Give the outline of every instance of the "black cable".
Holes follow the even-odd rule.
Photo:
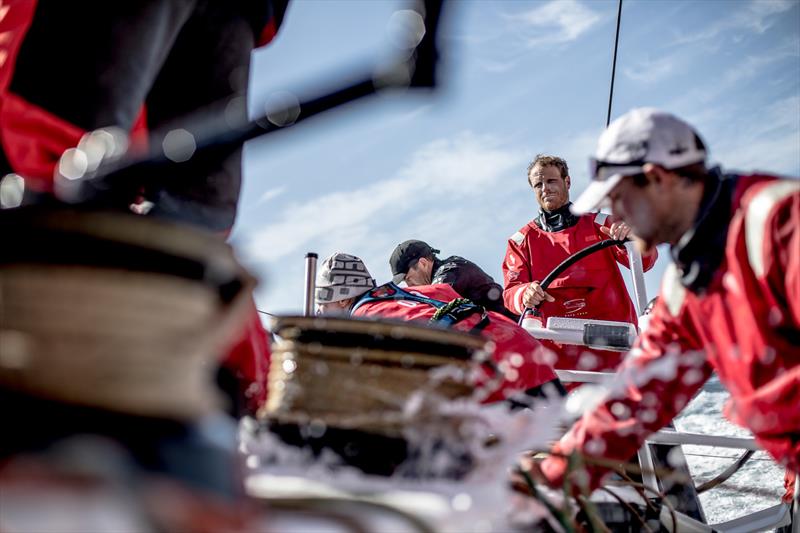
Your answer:
[[[747,450],[722,472],[713,478],[696,487],[697,494],[699,494],[711,489],[725,482],[734,474],[739,471],[755,452],[754,450]]]
[[[618,0],[618,8],[616,28],[616,33],[614,51],[612,63],[612,71],[607,115],[606,126],[607,128],[610,122],[612,106],[615,75],[617,55],[621,20],[622,0]]]

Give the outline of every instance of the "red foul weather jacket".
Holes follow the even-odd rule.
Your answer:
[[[523,293],[531,281],[541,281],[557,266],[570,255],[608,238],[599,228],[612,225],[609,216],[602,213],[577,216],[570,214],[566,205],[560,218],[565,222],[553,226],[548,224],[544,215],[534,219],[509,238],[503,266],[504,286],[503,299],[507,308],[518,314],[524,312]],[[626,249],[614,246],[589,255],[571,266],[550,284],[547,292],[555,298],[554,302],[543,302],[540,308],[544,325],[549,317],[596,319],[627,322],[637,325],[637,316],[617,263],[629,267]],[[555,368],[599,371],[615,369],[621,360],[622,353],[579,346],[566,346],[548,342],[558,356]],[[657,253],[643,258],[644,269],[648,270],[655,264]]]
[[[561,453],[578,452],[626,461],[641,446],[646,436],[668,423],[689,401],[714,369],[732,396],[725,413],[732,421],[751,430],[758,444],[791,473],[800,470],[800,180],[760,176],[721,176],[707,185],[696,226],[670,251],[675,261],[666,274],[648,326],[620,368],[616,385],[603,405],[583,416],[554,448]],[[556,485],[565,475],[565,460],[552,456],[542,464],[543,473]],[[591,483],[598,485],[604,471],[590,467]]]
[[[510,319],[496,312],[488,311],[489,323],[480,333],[494,341],[496,347],[492,358],[505,377],[498,388],[487,397],[486,402],[501,401],[516,393],[529,392],[548,382],[558,382],[554,371],[546,362],[549,355],[546,348]],[[428,322],[437,310],[433,305],[409,300],[395,300],[387,299],[357,303],[352,316],[357,317],[379,317],[415,321]],[[446,303],[462,297],[450,286],[444,283],[403,289],[407,292]],[[481,315],[476,313],[453,325],[452,329],[460,331],[470,331],[481,319]],[[375,288],[364,296],[368,297],[373,293],[379,293],[384,289],[394,290],[392,283]],[[480,386],[489,377],[487,373],[476,385]]]

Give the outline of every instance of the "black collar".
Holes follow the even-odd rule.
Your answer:
[[[738,176],[723,176],[719,168],[715,167],[709,171],[709,177],[705,184],[703,194],[694,225],[680,239],[677,244],[671,247],[670,253],[681,273],[681,281],[684,286],[696,293],[705,291],[724,258],[732,206],[732,200]]]
[[[559,208],[552,211],[548,211],[541,209],[540,214],[534,219],[534,223],[543,231],[548,232],[557,232],[572,227],[578,223],[580,217],[574,214],[570,210],[571,202],[568,202]]]

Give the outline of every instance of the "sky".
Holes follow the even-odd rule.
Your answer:
[[[305,253],[316,252],[321,260],[338,250],[361,257],[379,284],[391,279],[388,258],[395,246],[408,238],[422,239],[443,252],[439,256],[460,255],[475,262],[502,284],[501,267],[508,237],[537,215],[539,210],[526,178],[527,165],[539,152],[565,157],[570,167],[573,200],[588,185],[588,161],[606,121],[617,9],[617,0],[556,0],[544,2],[462,1],[448,3],[440,33],[440,86],[434,91],[390,91],[346,106],[249,143],[244,149],[244,184],[232,242],[242,262],[261,280],[255,296],[259,310],[280,314],[302,312]],[[654,106],[674,113],[696,126],[710,150],[710,161],[728,170],[761,171],[800,177],[800,0],[624,0],[611,120],[636,106]],[[393,57],[402,1],[292,0],[277,38],[268,46],[253,53],[248,103],[252,117],[292,94],[299,99],[339,86]],[[669,255],[663,248],[658,263],[646,276],[648,297],[656,295]]]

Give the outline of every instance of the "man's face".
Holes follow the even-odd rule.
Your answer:
[[[423,285],[428,285],[431,283],[432,275],[432,261],[427,258],[421,258],[412,263],[405,277],[405,282],[409,287]]]
[[[553,211],[565,205],[569,200],[570,176],[562,178],[559,169],[555,166],[541,166],[537,165],[530,171],[529,180],[535,194],[537,201],[541,208],[547,211]]]
[[[657,244],[668,243],[674,244],[679,239],[686,227],[686,197],[682,194],[683,190],[680,186],[680,178],[673,173],[658,169],[659,180],[653,171],[643,175],[647,182],[643,185],[634,183],[634,177],[626,177],[608,194],[613,214],[619,217],[630,226],[638,248],[643,253],[650,252]]]
[[[329,303],[318,303],[317,305],[316,314],[320,316],[337,316],[347,315],[349,312],[349,307],[352,299],[346,299],[340,301]]]

